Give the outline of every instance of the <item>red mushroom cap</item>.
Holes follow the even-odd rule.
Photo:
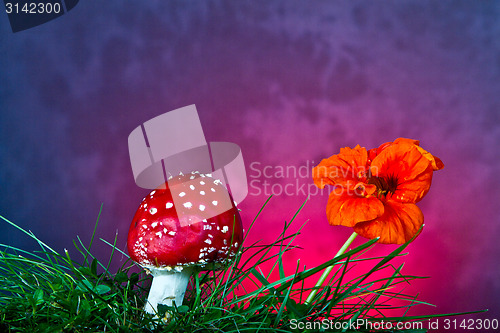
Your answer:
[[[203,267],[211,263],[219,263],[234,255],[242,243],[243,231],[241,218],[227,190],[220,180],[215,180],[211,176],[197,173],[175,176],[165,184],[149,193],[143,200],[134,217],[129,230],[128,239],[128,251],[132,259],[143,266],[171,269],[188,266],[199,266]]]

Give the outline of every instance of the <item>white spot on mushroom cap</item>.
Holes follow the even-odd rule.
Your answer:
[[[166,207],[168,209],[173,207],[173,203],[171,202],[167,202]]]
[[[192,207],[192,203],[191,202],[187,202],[182,205],[187,208],[191,208]]]
[[[148,211],[153,215],[157,213],[157,209],[156,208],[152,208]]]
[[[212,193],[213,192],[216,192],[214,188],[211,188]]]
[[[169,235],[173,236],[177,233],[175,231],[171,231],[170,230]]]
[[[165,234],[168,232],[167,228],[164,228],[163,231]]]
[[[204,211],[205,210],[205,206],[203,205],[199,205],[199,207],[200,211]]]
[[[222,232],[225,233],[229,230],[228,227],[229,226],[223,226]]]
[[[161,238],[163,234],[160,232],[156,232],[156,235],[160,238]]]
[[[184,192],[180,192],[179,195],[181,197],[185,196],[187,194]]]
[[[190,189],[193,190],[195,189],[194,185],[190,185]]]
[[[212,200],[212,204],[215,206],[217,206],[218,203],[215,199],[213,202]]]
[[[207,239],[206,238],[205,243],[210,244],[213,242],[209,239]]]
[[[151,192],[150,195],[153,196],[156,192],[156,190],[155,190]]]
[[[205,191],[200,191],[200,195],[205,195]]]
[[[205,185],[205,183],[202,179],[200,182],[201,185]]]
[[[158,222],[155,222],[150,225],[154,228],[158,225]]]

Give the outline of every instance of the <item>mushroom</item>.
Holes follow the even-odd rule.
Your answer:
[[[181,305],[191,274],[197,269],[216,268],[227,259],[235,256],[242,242],[243,234],[241,217],[226,188],[221,181],[204,174],[194,172],[189,174],[173,177],[160,187],[150,192],[142,201],[134,217],[129,230],[127,247],[131,258],[152,274],[153,279],[145,309],[146,313],[157,314],[157,304],[172,306],[174,301],[177,307]]]

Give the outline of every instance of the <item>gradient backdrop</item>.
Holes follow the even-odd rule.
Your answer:
[[[487,308],[491,311],[476,318],[500,318],[500,219],[498,211],[500,200],[500,3],[496,1],[203,1],[83,1],[65,16],[38,27],[13,35],[6,14],[0,14],[0,214],[31,231],[58,250],[73,248],[72,240],[78,235],[87,243],[100,208],[104,204],[98,235],[111,241],[118,231],[118,246],[124,250],[129,223],[145,191],[135,186],[128,156],[127,137],[136,126],[164,112],[190,104],[196,104],[208,141],[230,141],[241,146],[249,175],[250,194],[240,206],[247,227],[273,188],[276,193],[288,183],[288,193],[274,196],[249,237],[271,241],[307,197],[310,168],[343,147],[359,144],[370,148],[401,136],[420,139],[423,147],[443,159],[446,169],[434,174],[432,189],[420,204],[426,219],[425,232],[410,246],[404,272],[431,277],[410,287],[408,293],[421,292],[419,299],[436,304],[437,308],[419,306],[409,314],[468,311]],[[324,211],[328,193],[317,194],[312,186],[311,198],[297,218],[297,227],[309,220],[296,244],[303,248],[289,258],[290,270],[294,269],[298,258],[309,267],[330,258],[351,233],[348,228],[328,226]],[[36,249],[36,243],[3,222],[0,226],[0,242],[28,249]],[[303,167],[297,176],[279,174],[279,167]],[[96,249],[105,259],[110,248],[98,242]],[[386,254],[395,247],[380,245],[373,253]]]

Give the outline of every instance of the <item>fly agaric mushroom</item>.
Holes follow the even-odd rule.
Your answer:
[[[180,174],[150,193],[144,198],[133,219],[128,234],[128,250],[130,257],[154,275],[145,309],[146,313],[157,313],[158,304],[172,306],[174,301],[177,307],[181,305],[191,275],[196,268],[215,268],[227,259],[235,255],[242,243],[243,233],[241,218],[226,188],[221,181],[204,174],[195,172],[186,175]]]

